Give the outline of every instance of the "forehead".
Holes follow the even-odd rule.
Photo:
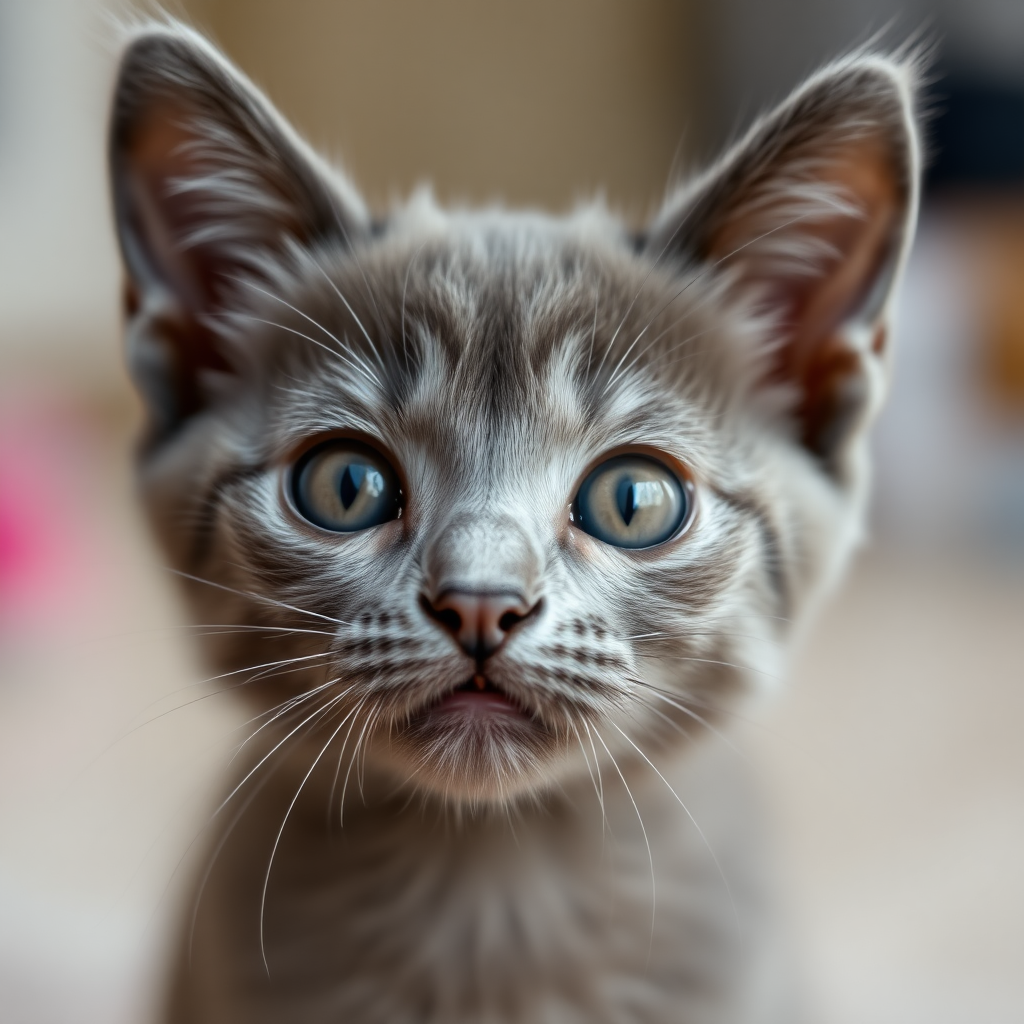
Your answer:
[[[424,224],[402,225],[352,254],[321,254],[265,301],[266,316],[274,386],[267,394],[283,444],[312,433],[340,430],[365,433],[390,446],[413,440],[452,462],[515,462],[545,452],[649,444],[691,461],[707,436],[709,385],[716,377],[716,303],[694,278],[636,255],[620,229],[610,222],[493,214],[449,216]]]

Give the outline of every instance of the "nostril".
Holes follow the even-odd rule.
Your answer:
[[[419,601],[421,607],[428,616],[442,624],[453,633],[457,633],[462,627],[462,617],[456,609],[450,606],[438,608],[426,595],[421,595]]]
[[[498,622],[499,628],[504,632],[509,632],[514,626],[526,617],[513,611],[508,611],[499,618]]]
[[[534,617],[539,614],[543,601],[539,599],[533,606],[521,612],[516,610],[510,609],[506,611],[501,616],[498,621],[498,626],[502,632],[507,633],[526,620]]]
[[[453,632],[457,633],[462,629],[462,619],[458,612],[450,608],[443,609],[434,611],[434,617]]]

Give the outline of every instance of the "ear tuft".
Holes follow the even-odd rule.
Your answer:
[[[203,377],[209,370],[230,371],[228,354],[218,341],[219,318],[239,302],[239,278],[269,278],[274,266],[286,260],[290,248],[349,243],[369,230],[369,217],[360,199],[341,177],[328,169],[301,141],[257,89],[197,33],[174,23],[133,32],[121,61],[111,120],[110,161],[117,230],[128,275],[129,365],[148,406],[155,433],[165,433],[205,405]]]
[[[769,314],[776,327],[768,384],[785,384],[798,396],[793,411],[803,445],[837,480],[843,477],[847,454],[876,402],[890,301],[912,237],[917,212],[920,160],[914,106],[919,64],[916,58],[901,61],[870,54],[856,54],[825,68],[759,122],[706,174],[670,198],[649,232],[648,252],[712,267]]]

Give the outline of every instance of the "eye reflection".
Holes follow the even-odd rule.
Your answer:
[[[401,508],[401,495],[396,474],[388,462],[377,451],[355,440],[340,439],[322,444],[305,455],[296,467],[293,477],[293,496],[297,509],[309,521],[322,528],[337,532],[353,532],[363,530],[396,518]]]
[[[671,538],[686,520],[689,510],[689,497],[683,485],[666,465],[650,457],[639,455],[621,455],[608,460],[594,469],[582,483],[574,503],[574,519],[582,530],[607,543],[623,548],[643,548],[657,545]]]

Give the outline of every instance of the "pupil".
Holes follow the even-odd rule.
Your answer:
[[[636,491],[635,484],[628,480],[619,485],[619,510],[624,522],[628,527],[636,511]]]
[[[365,472],[365,467],[351,464],[346,466],[340,481],[340,499],[346,511],[350,508],[358,495]]]

